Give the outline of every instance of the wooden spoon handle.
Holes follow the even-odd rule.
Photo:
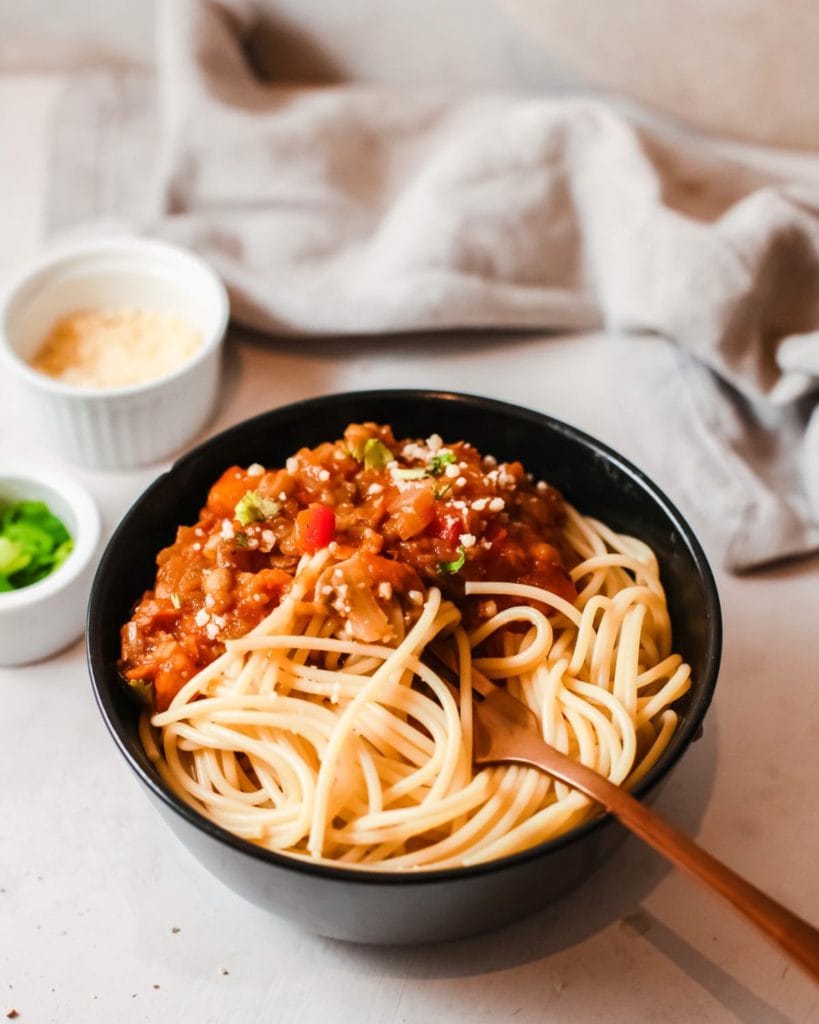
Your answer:
[[[712,888],[757,926],[762,932],[819,982],[819,930],[762,892],[663,819],[654,811],[599,774],[562,754],[531,733],[519,732],[516,738],[515,760],[540,768],[600,803],[625,826],[673,863]]]

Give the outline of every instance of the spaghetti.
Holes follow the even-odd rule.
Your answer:
[[[374,555],[348,545],[349,535],[301,551],[271,610],[242,634],[221,636],[219,652],[180,682],[163,707],[159,701],[141,718],[140,739],[164,781],[178,796],[221,827],[262,846],[297,858],[380,871],[444,868],[480,863],[522,850],[562,834],[593,814],[596,806],[579,793],[533,769],[515,766],[472,769],[472,678],[475,671],[504,686],[536,712],[545,740],[622,786],[632,786],[647,773],[669,743],[678,721],[672,706],[690,688],[690,668],[672,651],[670,622],[656,559],[646,544],[614,532],[561,501],[558,538],[551,522],[548,542],[569,585],[546,587],[528,563],[508,571],[511,558],[482,564],[469,555],[491,532],[496,520],[466,521],[445,560],[436,549],[435,573],[421,571],[425,546],[405,575],[393,572],[389,588],[378,575],[391,552]],[[457,666],[461,683],[458,699],[423,659],[424,651],[432,644]],[[545,491],[515,472],[516,507],[508,488],[500,522],[514,538],[512,510]],[[135,619],[124,628],[124,669],[133,683],[147,677],[145,666],[167,662],[136,662]],[[152,653],[173,640],[181,650],[185,638],[177,629],[149,648]],[[414,452],[407,468],[429,467],[429,452]],[[482,515],[493,499],[482,493],[468,507]],[[374,426],[371,435],[395,450],[394,438]],[[362,592],[365,610],[380,612],[361,626]],[[378,470],[395,478],[396,461]],[[297,504],[309,508],[309,498],[296,492]],[[431,473],[423,485],[432,490],[438,481]],[[458,462],[461,478],[472,463]],[[429,519],[417,536],[429,536]],[[156,601],[160,586],[143,600]]]

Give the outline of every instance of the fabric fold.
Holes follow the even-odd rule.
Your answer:
[[[819,548],[819,431],[815,398],[819,384],[819,158],[803,161],[800,180],[778,169],[774,153],[761,160],[748,146],[731,148],[598,99],[501,95],[469,96],[418,94],[359,84],[316,88],[260,82],[243,50],[257,15],[250,5],[219,0],[172,0],[161,5],[159,60],[160,139],[144,140],[156,160],[153,187],[139,217],[142,228],[197,250],[215,266],[230,288],[234,318],[260,331],[297,336],[389,333],[457,328],[538,328],[573,332],[603,326],[613,333],[657,335],[679,347],[674,384],[688,394],[687,419],[666,437],[679,467],[681,487],[706,515],[723,516],[727,565],[737,570]],[[732,497],[696,486],[706,447],[708,460],[724,460]],[[663,422],[657,384],[647,379],[643,399]]]

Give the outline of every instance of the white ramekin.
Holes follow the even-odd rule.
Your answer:
[[[47,577],[27,587],[8,592],[0,592],[0,666],[18,665],[46,658],[76,640],[83,632],[88,596],[96,562],[101,530],[99,513],[92,497],[78,482],[57,471],[33,469],[28,465],[0,460],[0,502],[23,500],[42,500],[65,525],[74,542],[73,549],[65,561]]]
[[[127,468],[160,460],[184,446],[202,429],[212,412],[219,386],[222,345],[229,315],[228,297],[220,279],[206,263],[190,252],[160,241],[131,237],[81,242],[64,246],[19,274],[0,300],[0,355],[25,387],[33,420],[42,425],[46,441],[71,461],[94,468]],[[55,321],[77,309],[126,306],[173,314],[188,321],[203,337],[198,352],[174,372],[143,384],[113,389],[78,387],[53,379],[32,369],[29,363]]]

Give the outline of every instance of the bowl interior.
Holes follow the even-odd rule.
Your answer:
[[[120,626],[129,618],[132,606],[154,579],[156,552],[171,542],[179,524],[194,522],[211,484],[228,465],[258,462],[268,466],[283,465],[286,457],[301,448],[339,437],[349,422],[373,420],[391,424],[397,437],[425,437],[437,432],[447,441],[465,440],[502,460],[520,459],[527,470],[557,486],[581,512],[598,517],[616,530],[637,535],[656,551],[669,601],[675,647],[691,665],[695,684],[681,705],[681,723],[667,751],[635,792],[649,791],[678,759],[698,728],[712,696],[720,657],[721,629],[719,605],[713,579],[701,549],[684,520],[659,490],[626,460],[593,439],[554,419],[504,403],[446,393],[403,391],[384,391],[331,396],[302,402],[257,416],[211,439],[186,456],[144,493],[122,522],[102,558],[92,592],[88,624],[89,661],[100,707],[117,744],[140,776],[160,798],[213,834],[218,831],[164,790],[142,750],[136,733],[137,709],[117,676]],[[577,829],[578,833],[596,825],[592,822]],[[258,855],[283,860],[262,850]]]
[[[12,295],[5,312],[2,328],[12,352],[26,364],[32,359],[57,320],[75,311],[106,307],[137,308],[176,316],[193,326],[207,343],[221,324],[221,294],[214,288],[212,274],[187,254],[151,244],[129,243],[118,247],[109,244],[100,249],[76,252],[51,261],[27,278]]]

